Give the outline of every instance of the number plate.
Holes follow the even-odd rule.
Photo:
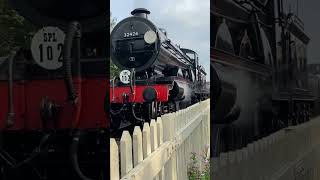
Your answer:
[[[120,77],[120,81],[125,84],[131,83],[130,82],[130,74],[131,74],[129,70],[123,70],[122,72],[121,70],[119,77]]]
[[[137,32],[126,32],[125,34],[124,32],[124,37],[134,37],[139,35],[139,33]]]
[[[41,29],[34,35],[34,36],[31,43],[31,47],[32,55],[36,63],[40,66],[45,69],[54,70],[59,68],[62,67],[63,63],[63,45],[65,37],[65,36],[64,32],[57,27],[45,27]]]

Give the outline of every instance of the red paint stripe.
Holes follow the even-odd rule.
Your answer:
[[[157,94],[157,101],[160,102],[167,102],[169,97],[169,85],[165,84],[163,85],[141,86],[135,86],[135,92],[134,96],[131,92],[130,86],[119,87],[115,87],[115,88],[110,87],[110,103],[123,103],[123,94],[127,94],[129,97],[128,103],[142,103],[144,102],[143,93],[144,89],[148,87],[152,87],[156,90]]]

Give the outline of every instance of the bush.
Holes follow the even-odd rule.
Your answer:
[[[206,146],[203,152],[199,155],[201,159],[200,164],[199,164],[197,154],[194,152],[191,153],[190,161],[191,159],[191,161],[188,166],[188,171],[187,169],[189,180],[210,180],[210,157],[208,156],[209,146]],[[201,163],[201,166],[198,165],[200,165]]]

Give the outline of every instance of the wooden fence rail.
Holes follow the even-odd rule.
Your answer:
[[[188,165],[191,152],[201,152],[206,145],[209,145],[210,141],[210,99],[199,103],[174,113],[167,114],[157,118],[157,120],[151,120],[150,125],[149,123],[145,123],[142,130],[137,126],[134,130],[132,137],[127,130],[123,132],[120,142],[120,149],[114,139],[110,138],[110,160],[111,180],[139,180],[153,179],[160,180],[183,180],[188,179],[187,174],[187,165]]]

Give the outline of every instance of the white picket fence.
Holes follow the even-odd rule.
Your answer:
[[[132,137],[130,135],[128,131],[124,131],[120,141],[120,149],[114,139],[110,138],[110,166],[111,180],[139,180],[150,180],[154,179],[159,180],[184,180],[188,179],[187,174],[187,170],[190,158],[191,152],[200,153],[210,142],[210,99],[199,103],[177,112],[164,115],[155,120],[153,120],[149,123],[145,123],[141,132],[140,127],[135,127]]]
[[[233,152],[223,153],[217,158],[211,159],[211,178],[219,180],[320,180],[320,116],[304,124],[287,128],[277,132],[269,136],[250,144],[244,148]]]

